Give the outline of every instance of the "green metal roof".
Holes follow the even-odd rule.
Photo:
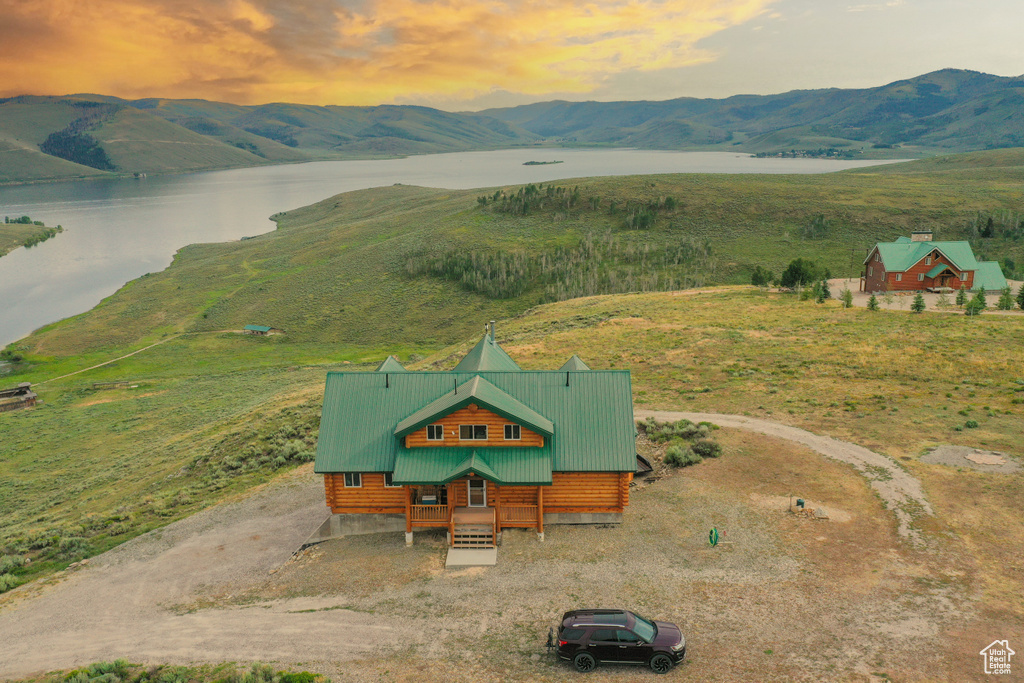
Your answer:
[[[440,454],[443,448],[405,449],[395,433],[397,425],[432,403],[453,393],[453,387],[465,384],[476,376],[558,427],[539,450],[547,457],[552,471],[607,471],[632,472],[636,468],[635,433],[630,376],[626,370],[597,370],[572,374],[567,387],[565,371],[466,372],[403,372],[385,377],[373,372],[330,372],[327,377],[315,466],[316,473],[343,472],[395,472],[397,455],[415,452]],[[530,458],[530,448],[479,448],[494,469],[497,455],[506,451],[514,458]],[[488,393],[494,404],[499,400]]]
[[[978,290],[983,286],[987,292],[998,291],[1006,288],[1008,284],[1002,272],[998,262],[989,261],[979,263],[978,268],[975,273],[972,290]]]
[[[876,244],[876,248],[881,256],[883,266],[887,272],[905,272],[932,252],[937,250],[941,253],[962,271],[977,270],[978,263],[968,242],[964,241],[921,241],[915,242],[905,237],[900,237],[894,242]],[[872,257],[873,249],[863,263],[868,263]]]
[[[565,372],[566,371],[588,371],[592,369],[575,354],[571,358],[567,360],[565,364],[559,368],[559,371]]]
[[[949,265],[940,263],[927,273],[925,277],[933,278],[945,270],[949,269],[952,273],[952,270]]]
[[[264,332],[269,332],[272,328],[268,326],[256,325],[245,325],[244,329],[246,330]]]
[[[376,369],[376,372],[408,372],[405,367],[400,364],[395,357],[389,355],[385,360],[381,362]]]
[[[475,474],[500,485],[550,485],[552,481],[551,454],[540,448],[501,448],[475,449],[455,447],[426,448],[404,449],[397,455],[392,479],[395,484],[409,485],[422,484],[445,484],[471,474]]]
[[[489,334],[485,334],[483,338],[478,342],[454,369],[455,372],[506,371],[520,371],[521,369],[509,355],[491,338]]]
[[[553,435],[554,425],[545,417],[477,375],[422,408],[400,422],[394,430],[395,437],[403,437],[446,415],[473,403],[486,407],[497,414],[547,436]]]

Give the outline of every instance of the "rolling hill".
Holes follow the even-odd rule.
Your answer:
[[[280,103],[246,106],[200,100],[145,99],[127,100],[92,93],[57,97],[18,97],[0,100],[0,183],[111,174],[173,172],[323,159],[368,158],[500,148],[535,144],[633,147],[651,149],[698,149],[773,154],[795,151],[875,158],[904,158],[944,153],[1024,146],[1024,77],[1009,78],[968,71],[948,69],[874,88],[806,90],[765,96],[739,95],[723,99],[682,98],[664,101],[614,102],[548,102],[480,112],[451,113],[418,106],[339,107]]]
[[[884,149],[895,145],[915,151],[963,151],[1024,145],[1024,77],[1009,78],[962,70],[947,69],[874,88],[806,90],[766,96],[740,95],[719,100],[687,98],[656,102],[549,102],[480,112],[543,136],[584,144],[611,144],[667,149],[719,142],[750,152],[801,150],[832,146],[853,149]],[[704,134],[693,136],[694,129]]]

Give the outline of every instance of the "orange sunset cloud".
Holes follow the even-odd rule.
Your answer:
[[[697,41],[760,15],[775,0],[600,0],[582,4],[558,0],[367,0],[353,3],[318,0],[218,0],[200,3],[177,0],[0,0],[0,41],[6,54],[0,65],[0,93],[5,95],[92,92],[129,97],[198,97],[242,103],[288,101],[315,104],[377,104],[420,95],[468,98],[498,90],[534,95],[556,92],[587,93],[610,75],[683,66],[712,60],[715,56],[697,47]]]

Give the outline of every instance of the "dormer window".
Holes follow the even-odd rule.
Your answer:
[[[507,424],[504,427],[504,436],[505,440],[521,440],[521,425]]]
[[[486,441],[488,438],[488,430],[487,425],[460,425],[459,428],[460,440],[481,440]]]
[[[439,441],[443,440],[444,432],[443,424],[432,424],[427,426],[427,440],[432,441]]]
[[[933,258],[929,255],[930,256],[926,257],[925,265],[932,265]]]

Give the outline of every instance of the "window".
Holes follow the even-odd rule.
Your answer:
[[[926,265],[932,265],[932,260],[933,262],[932,256],[928,256],[927,258],[926,256]]]
[[[637,635],[630,631],[621,629],[617,631],[617,640],[621,643],[638,643],[640,639]]]
[[[873,267],[871,267],[869,266],[868,270],[868,274],[869,276],[873,276]]]
[[[595,629],[592,633],[590,640],[592,642],[596,641],[607,642],[617,642],[616,630],[611,629]]]
[[[361,473],[345,473],[344,476],[345,483],[345,487],[361,487]]]
[[[576,641],[581,639],[585,633],[585,629],[569,628],[564,628],[561,634],[561,639],[569,641]]]
[[[898,281],[902,281],[902,273],[897,273],[896,276],[896,280]]]
[[[876,252],[874,261],[879,262],[880,260],[880,254]]]
[[[401,485],[393,484],[393,473],[388,472],[384,474],[384,483],[385,487],[401,487]]]
[[[966,272],[961,272],[959,277],[961,281],[966,281],[967,279],[968,273]]]
[[[520,425],[508,424],[504,426],[504,436],[505,440],[521,440],[521,429]]]
[[[919,273],[918,276],[918,280],[919,282],[924,280],[924,273]]]
[[[488,438],[487,425],[460,425],[460,440],[487,440]]]
[[[443,440],[444,427],[440,424],[432,424],[427,426],[427,440],[435,440],[433,441]]]

